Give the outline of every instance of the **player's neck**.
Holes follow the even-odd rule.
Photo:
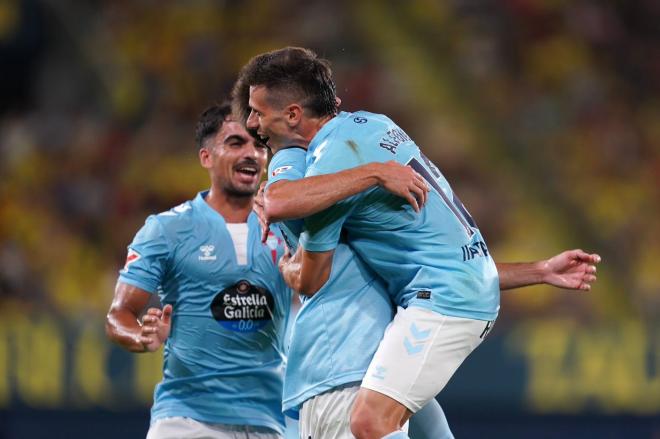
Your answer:
[[[224,191],[212,187],[206,197],[206,201],[209,206],[221,214],[227,223],[245,223],[252,209],[253,203],[253,196],[240,196],[232,195]]]
[[[306,139],[306,143],[305,147],[307,147],[311,141],[321,128],[328,122],[336,116],[334,115],[328,115],[321,117],[315,118],[311,118],[307,119],[306,123],[301,127],[303,132],[300,134]]]
[[[289,138],[283,139],[279,142],[281,144],[270,144],[271,150],[275,153],[284,148],[296,145],[307,150],[311,141],[322,127],[329,121],[335,117],[335,115],[330,115],[317,118],[303,118],[295,129],[290,134]]]

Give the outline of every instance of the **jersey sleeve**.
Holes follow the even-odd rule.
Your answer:
[[[322,211],[308,217],[304,221],[304,228],[299,240],[299,244],[307,251],[316,252],[322,252],[332,250],[336,248],[339,242],[343,225],[346,220],[354,208],[355,196],[336,204]]]
[[[315,252],[327,251],[336,248],[339,241],[343,224],[354,209],[357,202],[362,194],[358,194],[341,201],[332,206],[305,219],[304,229],[300,237],[300,243],[305,250]],[[335,173],[343,170],[352,168],[361,164],[360,155],[356,151],[352,143],[334,140],[325,142],[316,149],[306,171],[306,177]]]
[[[307,152],[304,148],[298,147],[290,147],[278,151],[271,159],[268,169],[268,180],[266,189],[271,185],[281,180],[297,180],[303,177],[305,173],[306,163],[306,156]]]
[[[150,216],[136,235],[133,241],[128,247],[128,252],[125,266],[120,272],[118,281],[132,285],[152,293],[156,293],[161,285],[165,273],[170,251],[168,241],[165,235],[162,225],[156,216]]]

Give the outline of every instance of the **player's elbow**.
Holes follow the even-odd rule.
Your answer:
[[[298,217],[298,213],[294,211],[296,209],[294,200],[295,196],[291,191],[287,181],[280,181],[268,188],[264,195],[264,214],[267,220],[272,223],[296,218]]]
[[[298,289],[294,289],[300,294],[307,297],[311,297],[321,288],[318,288],[313,285],[307,284],[300,282],[298,284]]]
[[[281,221],[287,219],[283,214],[285,211],[284,201],[274,197],[264,197],[264,206],[263,213],[265,218],[268,222],[273,223]]]
[[[311,297],[319,291],[327,281],[327,276],[320,275],[312,277],[304,278],[301,277],[298,282],[298,287],[297,291],[304,296]]]
[[[106,316],[105,321],[105,332],[106,336],[109,340],[113,342],[117,342],[117,335],[116,318],[112,309],[110,309]]]

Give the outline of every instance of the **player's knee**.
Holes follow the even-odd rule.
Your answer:
[[[366,405],[362,404],[354,407],[351,415],[350,424],[352,434],[358,439],[380,439],[383,435],[383,425],[377,414]]]

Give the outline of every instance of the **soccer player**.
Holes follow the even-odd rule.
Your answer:
[[[272,234],[266,244],[262,243],[258,219],[252,211],[253,198],[261,178],[267,156],[266,148],[254,140],[241,125],[230,118],[230,105],[209,107],[202,115],[195,130],[201,165],[208,170],[211,182],[210,190],[199,193],[195,198],[158,215],[150,216],[129,247],[125,266],[120,272],[113,301],[107,316],[106,329],[109,338],[131,352],[152,352],[165,342],[163,379],[155,389],[148,438],[281,438],[284,431],[284,418],[281,411],[282,376],[284,360],[284,334],[290,310],[291,293],[282,280],[276,263],[283,250],[282,243]],[[149,310],[142,326],[137,319],[153,294],[158,294],[164,306],[163,311]]]
[[[300,292],[311,295],[323,288],[335,268],[333,258],[344,229],[349,243],[371,268],[383,278],[397,303],[404,307],[390,325],[363,381],[351,416],[351,427],[357,438],[408,437],[398,429],[411,414],[419,410],[441,390],[461,363],[488,333],[499,309],[499,290],[544,281],[588,290],[593,279],[598,255],[569,252],[540,264],[502,265],[500,277],[478,228],[437,168],[422,153],[405,132],[384,116],[365,112],[336,114],[337,101],[329,65],[307,49],[287,48],[254,57],[241,73],[234,98],[250,110],[247,125],[276,149],[289,145],[308,146],[306,176],[316,176],[333,173],[367,163],[392,160],[411,166],[424,177],[432,188],[425,207],[418,214],[402,199],[377,187],[352,197],[306,219],[298,250],[291,259],[285,257],[282,266],[286,281]],[[300,190],[311,185],[313,180],[306,178],[293,183]],[[297,202],[301,202],[300,191],[290,191],[287,195],[295,194]],[[564,268],[556,272],[553,260]]]
[[[284,384],[283,409],[293,417],[300,410],[300,438],[342,439],[351,437],[349,414],[361,382],[386,328],[392,319],[393,309],[384,284],[364,263],[349,246],[342,242],[338,246],[334,256],[333,271],[323,289],[304,302],[297,316],[292,331]],[[388,181],[386,188],[394,192],[411,193],[409,188],[420,189],[422,199],[424,192],[415,173],[398,165],[380,166],[380,171],[369,177],[367,168],[325,176],[319,179],[328,190],[318,193],[314,184],[306,186],[299,194],[306,202],[297,205],[297,212],[308,210],[323,210],[347,185],[356,192],[374,184],[372,180]],[[304,176],[306,151],[300,148],[289,148],[276,153],[269,166],[269,185],[277,187],[279,182],[296,180]],[[435,400],[412,418],[411,424],[420,425],[416,439],[453,438],[443,411]],[[289,247],[295,251],[303,222],[293,220],[278,224]]]

